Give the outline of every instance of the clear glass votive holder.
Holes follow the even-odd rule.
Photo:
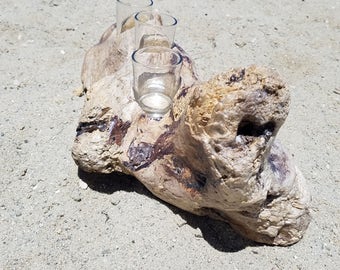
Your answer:
[[[177,24],[177,19],[169,14],[163,13],[162,13],[155,10],[151,11],[141,11],[135,14],[135,47],[136,49],[145,47],[150,46],[162,46],[171,48],[173,46],[175,33]]]
[[[152,118],[160,118],[169,111],[172,105],[174,97],[180,86],[181,82],[180,72],[182,64],[182,56],[174,50],[166,47],[151,46],[136,50],[132,55],[133,71],[133,90],[135,99],[139,105],[148,116]]]
[[[132,28],[134,25],[134,15],[138,12],[142,10],[151,10],[151,8],[153,4],[153,0],[116,0],[116,14],[117,30],[117,34],[118,36],[123,32],[128,29]]]

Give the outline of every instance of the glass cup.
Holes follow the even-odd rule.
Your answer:
[[[132,55],[133,71],[133,90],[135,99],[146,114],[152,118],[159,118],[169,111],[172,105],[174,97],[181,83],[180,71],[182,63],[182,56],[178,53],[171,49],[166,47],[152,46],[136,50]]]
[[[155,11],[141,11],[135,14],[135,49],[151,46],[162,46],[171,48],[173,45],[176,27],[177,25],[177,19],[170,15],[165,13],[160,13],[154,10]]]
[[[151,0],[116,0],[116,12],[117,30],[117,34],[118,36],[123,32],[128,29],[132,28],[134,25],[134,16],[136,12],[143,10],[151,10],[151,6],[153,5],[153,1]]]

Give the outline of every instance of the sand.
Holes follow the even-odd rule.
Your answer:
[[[73,92],[81,86],[80,74],[84,53],[99,40],[100,36],[115,20],[115,1],[63,0],[32,0],[28,1],[2,0],[0,4],[0,90],[0,182],[0,269],[262,269],[340,269],[340,135],[340,2],[335,0],[276,1],[244,0],[204,0],[173,1],[154,0],[156,7],[177,17],[179,21],[175,39],[194,59],[200,78],[205,79],[234,67],[243,67],[252,64],[263,65],[275,68],[285,80],[291,91],[292,102],[289,116],[278,136],[292,155],[306,178],[312,197],[311,213],[313,219],[303,239],[291,247],[275,247],[256,244],[237,235],[228,225],[203,217],[194,216],[154,198],[135,178],[96,176],[79,172],[71,157],[71,149],[84,98],[77,97]]]

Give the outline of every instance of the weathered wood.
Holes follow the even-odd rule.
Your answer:
[[[276,73],[270,69],[253,66],[241,69],[234,69],[216,76],[207,82],[199,82],[191,58],[177,45],[173,48],[183,55],[183,66],[181,72],[182,84],[175,98],[172,110],[158,121],[150,119],[145,115],[134,100],[131,88],[132,65],[130,58],[133,29],[123,31],[121,40],[117,43],[114,25],[104,33],[99,43],[88,51],[85,58],[82,73],[83,86],[86,91],[86,99],[77,130],[77,134],[72,151],[73,158],[79,167],[85,171],[102,173],[121,172],[134,176],[146,186],[156,196],[182,209],[198,215],[207,215],[227,222],[247,238],[263,243],[286,246],[299,241],[307,228],[310,221],[308,206],[310,198],[306,189],[304,177],[294,164],[291,157],[275,139],[276,134],[288,115],[289,107],[289,91]]]

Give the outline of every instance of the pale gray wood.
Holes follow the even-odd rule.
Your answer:
[[[277,73],[271,69],[253,66],[231,70],[218,75],[206,82],[200,82],[196,74],[192,60],[177,44],[174,49],[181,53],[184,60],[181,72],[182,84],[175,98],[172,110],[163,118],[157,121],[147,118],[133,99],[131,87],[132,67],[130,57],[133,41],[133,28],[122,33],[121,39],[117,39],[114,25],[104,33],[99,43],[88,51],[83,64],[82,81],[86,97],[84,107],[82,111],[72,152],[73,157],[78,166],[85,171],[102,173],[121,172],[134,176],[159,198],[189,212],[199,215],[205,215],[228,222],[237,231],[246,237],[255,241],[269,244],[286,246],[295,243],[301,239],[310,221],[309,204],[310,198],[303,175],[295,166],[291,156],[275,139],[276,134],[288,115],[289,107],[289,92]]]

